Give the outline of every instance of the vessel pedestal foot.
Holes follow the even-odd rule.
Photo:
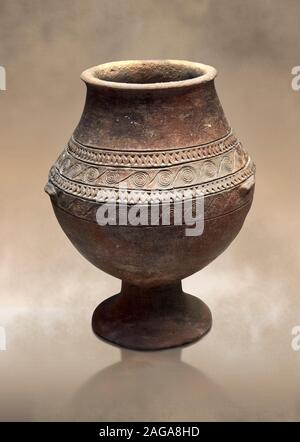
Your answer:
[[[158,350],[181,346],[197,340],[203,336],[210,330],[212,323],[211,312],[205,303],[196,297],[183,292],[180,281],[169,285],[148,288],[140,287],[123,282],[121,292],[101,303],[94,312],[92,320],[92,327],[95,334],[99,337],[119,346],[136,350]]]

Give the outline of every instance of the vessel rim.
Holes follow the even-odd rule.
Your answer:
[[[206,64],[184,60],[162,59],[136,60],[116,61],[102,64],[91,67],[83,71],[80,78],[88,85],[96,87],[104,87],[112,89],[135,90],[148,90],[179,89],[199,85],[214,80],[217,74],[217,70],[212,66]],[[144,66],[147,65],[155,65],[163,67],[169,65],[173,67],[184,68],[198,71],[200,75],[190,78],[182,80],[142,83],[110,81],[99,78],[99,74],[106,71],[139,66]]]

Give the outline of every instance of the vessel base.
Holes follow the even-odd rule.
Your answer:
[[[164,286],[147,288],[128,284],[123,282],[121,292],[109,298],[100,304],[94,312],[92,319],[92,329],[97,336],[121,347],[140,351],[159,350],[182,346],[197,340],[204,336],[210,329],[212,325],[212,315],[207,305],[196,297],[182,291],[181,282]]]

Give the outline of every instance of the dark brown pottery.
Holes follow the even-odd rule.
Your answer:
[[[214,80],[217,72],[213,67],[193,62],[168,60],[164,61],[133,61],[108,63],[85,70],[81,76],[87,87],[86,102],[81,119],[65,149],[51,169],[46,190],[50,196],[56,216],[64,232],[83,256],[100,269],[122,280],[121,292],[100,304],[95,310],[92,321],[93,330],[98,336],[124,347],[141,350],[154,350],[178,346],[198,339],[210,329],[212,322],[210,310],[201,300],[182,291],[181,280],[200,270],[224,251],[239,232],[251,205],[254,188],[254,165],[227,122],[215,89]],[[99,225],[97,215],[98,209],[112,203],[118,208],[125,204],[126,214],[134,207],[149,207],[150,203],[158,208],[158,222],[139,225],[125,224],[117,217],[115,224]],[[175,208],[189,198],[194,210],[201,197],[204,201],[204,232],[196,236],[187,236],[187,224],[175,222]],[[170,224],[162,225],[162,213],[166,201],[170,201]]]

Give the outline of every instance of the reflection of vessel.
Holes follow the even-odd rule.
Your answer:
[[[221,420],[227,417],[237,417],[237,411],[233,410],[232,405],[221,388],[197,369],[180,360],[181,350],[176,349],[155,353],[139,353],[123,350],[121,361],[102,370],[95,375],[84,384],[73,398],[73,402],[70,406],[72,413],[71,419],[76,420],[109,421],[188,421]]]
[[[211,328],[211,315],[207,306],[195,297],[182,292],[180,280],[201,269],[223,252],[239,232],[252,202],[254,185],[254,168],[253,163],[228,125],[214,87],[215,69],[210,66],[183,61],[131,61],[105,64],[86,70],[82,76],[87,85],[87,98],[82,117],[68,145],[51,170],[46,190],[50,195],[55,213],[63,229],[74,245],[87,259],[98,267],[122,280],[122,293],[107,300],[96,309],[93,318],[93,328],[96,334],[124,347],[145,350],[173,347],[193,341],[206,333]],[[118,221],[117,225],[100,226],[96,221],[96,210],[105,203],[127,204],[127,209],[136,203],[140,209],[143,205],[153,202],[160,212],[166,199],[172,203],[172,210],[188,198],[195,207],[204,194],[204,233],[197,236],[186,236],[186,225],[177,225],[172,214],[170,225],[123,225]],[[126,186],[126,190],[120,190],[120,186]]]

